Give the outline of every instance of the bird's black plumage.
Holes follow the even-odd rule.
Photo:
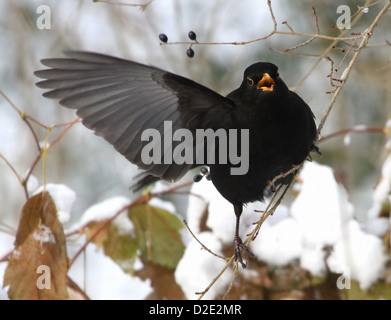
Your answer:
[[[234,207],[237,220],[237,225],[234,244],[236,257],[244,266],[239,249],[244,247],[238,235],[239,221],[243,204],[263,199],[265,194],[273,191],[272,180],[305,160],[311,151],[315,150],[316,128],[313,115],[307,104],[295,93],[289,90],[279,76],[277,67],[270,63],[261,62],[252,65],[245,70],[241,86],[225,97],[193,81],[157,68],[130,61],[90,52],[74,51],[66,51],[67,58],[42,60],[43,64],[50,68],[34,72],[38,77],[46,79],[37,83],[38,87],[50,90],[43,96],[59,99],[61,104],[66,107],[76,109],[77,115],[83,119],[83,124],[104,138],[131,162],[137,165],[146,172],[135,185],[135,189],[139,189],[159,179],[174,181],[179,179],[197,164],[193,163],[145,163],[141,156],[141,152],[148,142],[140,140],[143,131],[149,128],[157,129],[163,138],[165,134],[164,121],[170,121],[173,131],[184,128],[194,133],[197,129],[247,129],[249,133],[248,170],[246,174],[238,175],[231,175],[232,163],[209,163],[206,159],[203,164],[210,166],[210,178],[217,189]],[[275,185],[289,183],[293,177],[293,173],[275,180]],[[163,149],[161,155],[162,161],[166,152],[172,152],[172,149]],[[195,152],[198,147],[193,140],[192,145]],[[180,143],[173,141],[173,148]]]

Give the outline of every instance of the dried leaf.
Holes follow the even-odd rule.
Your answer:
[[[140,270],[135,272],[135,274],[144,280],[148,279],[151,281],[151,285],[154,290],[146,299],[151,300],[180,300],[185,299],[185,297],[182,290],[176,282],[174,275],[174,270],[154,264],[150,262],[144,262],[143,260],[144,264],[144,268]]]
[[[29,199],[24,206],[15,241],[15,248],[12,254],[4,276],[4,287],[9,286],[8,294],[11,299],[64,299],[68,297],[66,286],[66,276],[68,269],[68,263],[66,250],[65,237],[62,226],[57,217],[57,211],[54,203],[50,196],[47,192],[43,192]]]

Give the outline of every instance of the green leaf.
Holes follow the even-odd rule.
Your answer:
[[[132,274],[134,273],[134,263],[137,256],[137,242],[131,234],[123,234],[119,231],[115,222],[111,222],[102,229],[101,230],[102,225],[106,223],[106,220],[96,222],[94,221],[89,223],[86,229],[88,238],[94,235],[94,239],[92,241],[98,246],[102,248],[106,256],[110,257],[112,259],[126,272]],[[100,232],[96,235],[94,234],[98,231]]]
[[[163,209],[151,206],[147,203],[142,205],[138,205],[129,209],[129,217],[133,223],[135,228],[138,247],[141,251],[141,255],[144,261],[149,261],[158,265],[174,269],[182,256],[184,252],[184,247],[179,230],[184,226],[181,220],[173,214]]]

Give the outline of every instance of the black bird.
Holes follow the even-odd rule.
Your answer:
[[[49,59],[41,60],[42,64],[50,68],[34,72],[39,78],[47,79],[37,83],[38,87],[51,90],[43,94],[45,97],[59,99],[60,104],[68,108],[76,109],[85,126],[104,138],[131,162],[145,170],[145,174],[134,186],[135,191],[160,179],[174,182],[200,163],[144,163],[141,154],[148,141],[142,141],[141,136],[145,129],[154,128],[164,137],[164,121],[170,121],[173,131],[184,128],[194,133],[198,129],[247,129],[249,133],[248,170],[245,174],[233,175],[230,170],[236,165],[232,162],[222,163],[205,161],[201,164],[210,166],[209,177],[221,195],[233,204],[236,217],[236,230],[234,240],[235,259],[245,267],[241,254],[242,248],[251,255],[239,237],[239,222],[244,204],[258,200],[263,200],[265,195],[271,194],[278,185],[290,183],[294,176],[293,167],[300,164],[308,157],[310,152],[319,150],[314,144],[317,138],[314,116],[308,105],[295,93],[290,90],[279,76],[278,69],[274,64],[262,62],[253,64],[246,69],[240,87],[224,97],[213,91],[193,81],[158,68],[101,54],[79,51],[65,51],[67,58]],[[173,152],[163,148],[161,160],[166,152]],[[235,142],[240,151],[241,139]],[[197,145],[192,141],[195,150]],[[291,170],[290,174],[282,174]]]

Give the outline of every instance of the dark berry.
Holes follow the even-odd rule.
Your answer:
[[[188,54],[186,55],[190,58],[193,58],[194,56],[194,50],[191,48],[189,48],[186,53]]]
[[[189,39],[195,41],[196,39],[196,33],[194,31],[190,31],[188,34]]]
[[[205,166],[203,166],[202,168],[201,166],[200,172],[205,175],[205,174],[209,172],[209,168]]]
[[[168,37],[164,34],[163,33],[159,35],[160,42],[161,40],[163,43],[167,43],[168,39]]]
[[[203,177],[203,175],[201,174],[197,174],[193,177],[193,181],[196,182],[196,183],[201,181]]]

